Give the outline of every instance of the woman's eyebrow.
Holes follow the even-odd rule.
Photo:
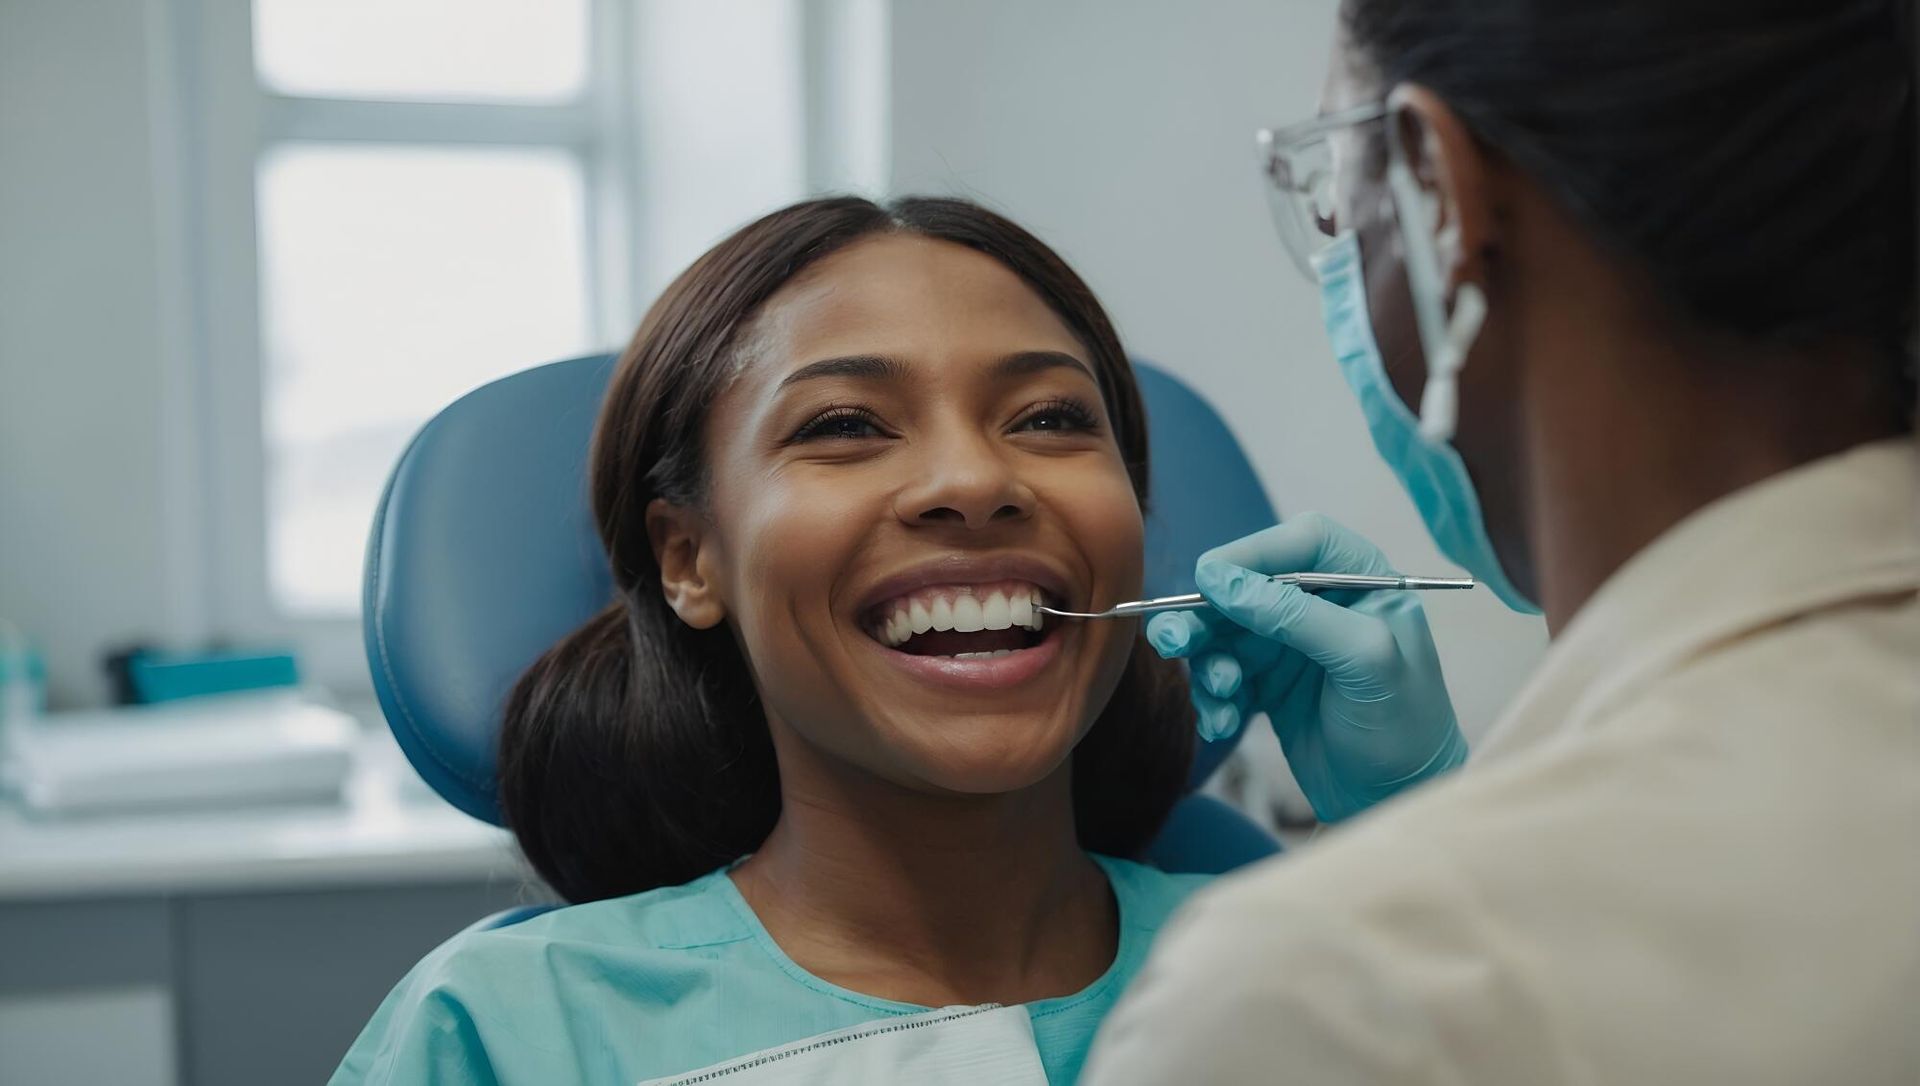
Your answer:
[[[993,376],[1001,378],[1027,376],[1057,368],[1076,368],[1098,383],[1098,378],[1084,361],[1068,353],[1056,351],[1038,350],[1020,352],[1003,357],[992,366],[990,372]]]
[[[909,367],[897,359],[875,355],[858,355],[819,360],[800,367],[785,377],[780,383],[779,390],[810,380],[832,378],[905,380]],[[1003,379],[1030,375],[1058,368],[1078,369],[1090,378],[1098,379],[1085,362],[1068,353],[1047,350],[1017,352],[1000,358],[987,370],[990,376]]]
[[[845,378],[901,380],[907,375],[907,367],[898,360],[882,356],[848,356],[817,361],[804,365],[786,376],[778,387],[782,390],[804,381],[827,378]]]

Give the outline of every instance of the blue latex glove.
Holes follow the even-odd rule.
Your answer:
[[[1292,771],[1322,822],[1348,817],[1407,787],[1461,765],[1467,756],[1418,594],[1410,591],[1330,591],[1314,594],[1266,579],[1266,573],[1319,571],[1384,575],[1397,573],[1379,550],[1354,532],[1319,514],[1306,514],[1206,553],[1196,565],[1196,585],[1216,610],[1159,614],[1147,626],[1147,639],[1163,657],[1189,659],[1200,735],[1209,742],[1234,734],[1252,714],[1265,712],[1273,724]]]

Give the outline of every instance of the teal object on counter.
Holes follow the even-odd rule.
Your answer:
[[[127,689],[134,704],[149,704],[216,694],[295,686],[301,682],[296,658],[289,652],[169,653],[144,651],[131,654],[125,661]]]
[[[862,995],[810,975],[779,949],[723,869],[676,887],[553,910],[507,927],[468,930],[421,961],[384,1001],[331,1080],[333,1086],[423,1086],[430,1083],[539,1084],[573,1082],[631,1083],[700,1069],[719,1062],[875,1020],[919,1014],[930,1008]],[[1076,1081],[1100,1022],[1146,960],[1149,945],[1171,912],[1210,877],[1168,874],[1139,864],[1094,856],[1107,875],[1119,908],[1121,931],[1114,961],[1104,974],[1079,992],[1026,1004],[1048,1082],[1061,1086]]]
[[[44,686],[46,675],[44,661],[38,652],[30,649],[18,655],[0,651],[0,685],[18,681],[22,681],[39,686]]]
[[[4,645],[0,645],[0,723],[5,723],[15,716],[30,717],[45,711],[46,674],[43,656],[31,648],[5,652]]]

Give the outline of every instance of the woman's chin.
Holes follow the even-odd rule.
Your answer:
[[[1060,771],[1070,758],[1077,736],[1073,730],[1049,721],[1023,720],[992,722],[978,720],[950,722],[936,735],[916,736],[903,760],[909,763],[914,776],[940,791],[964,795],[981,796],[1019,792],[1038,786]]]

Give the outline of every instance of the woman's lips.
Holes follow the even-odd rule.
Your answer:
[[[891,664],[916,679],[934,685],[963,690],[988,691],[1013,688],[1033,680],[1060,656],[1066,631],[1061,625],[1048,629],[1036,645],[1002,654],[982,657],[914,655],[889,647],[871,638],[863,638]]]
[[[1071,580],[1038,554],[1009,552],[993,555],[949,555],[937,557],[883,579],[867,589],[852,617],[869,643],[893,666],[921,682],[953,690],[991,691],[1008,689],[1033,681],[1062,655],[1064,641],[1072,632],[1044,622],[1034,606],[1054,602],[1070,593]],[[987,655],[960,655],[962,644],[995,651]]]

